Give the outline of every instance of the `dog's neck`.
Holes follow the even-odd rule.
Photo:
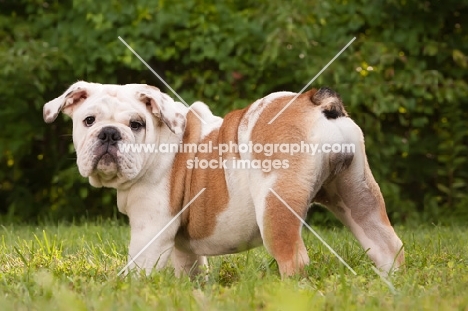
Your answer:
[[[142,169],[135,178],[112,184],[103,184],[104,187],[116,188],[117,192],[117,201],[119,210],[126,215],[128,211],[128,207],[132,204],[128,201],[134,196],[143,196],[148,197],[161,195],[160,191],[164,191],[164,189],[169,189],[170,174],[177,152],[171,152],[169,153],[152,153],[147,155],[142,166],[145,169]],[[156,145],[160,145],[161,143],[174,144],[178,144],[182,135],[176,135],[168,130],[166,132],[159,136],[160,140],[154,143]],[[142,189],[142,185],[144,185],[147,189]]]

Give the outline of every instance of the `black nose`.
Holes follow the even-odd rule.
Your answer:
[[[101,142],[104,143],[116,144],[118,141],[122,139],[120,132],[114,127],[104,127],[99,134],[98,137]]]

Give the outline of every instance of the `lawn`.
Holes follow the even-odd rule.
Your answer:
[[[128,226],[119,222],[108,220],[79,225],[57,225],[27,226],[7,225],[0,228],[2,235],[0,243],[0,310],[281,310],[468,310],[468,229],[463,227],[444,227],[429,225],[414,227],[396,227],[397,231],[406,245],[406,268],[393,276],[386,283],[375,273],[369,260],[349,232],[342,228],[314,228],[350,265],[357,273],[356,277],[347,269],[312,235],[305,232],[311,263],[307,270],[307,278],[280,279],[276,264],[262,247],[236,255],[223,256],[210,258],[210,269],[208,275],[191,281],[187,278],[176,279],[170,269],[154,273],[149,277],[138,275],[118,278],[117,273],[126,264],[126,249],[129,238]]]

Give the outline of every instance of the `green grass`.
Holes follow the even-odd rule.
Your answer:
[[[312,264],[307,269],[308,277],[281,280],[275,263],[262,247],[236,255],[223,256],[210,258],[210,269],[207,277],[201,277],[191,281],[187,278],[176,279],[170,269],[154,273],[150,276],[117,277],[117,273],[125,264],[129,231],[127,226],[114,221],[104,221],[79,226],[75,225],[18,226],[12,225],[0,227],[2,234],[0,242],[0,310],[233,310],[468,310],[468,229],[461,227],[447,227],[429,226],[396,228],[406,247],[406,268],[389,279],[395,288],[395,293],[375,274],[368,259],[348,231],[341,228],[316,228],[319,233],[358,272],[356,277],[342,265],[316,238],[304,232]]]

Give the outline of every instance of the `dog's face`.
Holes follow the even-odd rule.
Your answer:
[[[185,128],[185,116],[188,109],[180,103],[174,102],[171,98],[154,87],[141,84],[117,85],[104,85],[95,83],[77,82],[70,87],[63,95],[47,103],[44,107],[44,120],[49,123],[55,120],[61,110],[73,119],[73,141],[77,154],[77,163],[81,175],[89,178],[90,183],[94,186],[99,187],[103,186],[117,188],[126,183],[135,181],[144,173],[143,168],[150,168],[152,163],[162,159],[156,154],[121,149],[126,144],[157,144],[161,142],[178,142],[181,138]]]

